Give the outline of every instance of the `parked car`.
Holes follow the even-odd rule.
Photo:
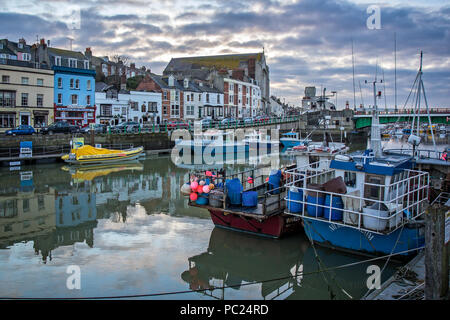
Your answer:
[[[243,121],[244,124],[252,124],[254,122],[253,118],[245,118]]]
[[[106,133],[107,129],[107,126],[103,124],[95,124],[94,123],[93,128],[94,133]],[[82,129],[82,132],[86,133],[90,133],[91,131],[91,127],[90,125]]]
[[[236,119],[232,118],[224,118],[221,122],[222,125],[233,125],[239,122]]]
[[[181,121],[171,121],[167,123],[167,129],[185,129],[189,128],[189,124],[185,122]]]
[[[123,122],[111,128],[111,132],[116,133],[130,133],[139,132],[140,128],[140,124],[138,122],[130,121],[125,121],[127,122]]]
[[[270,118],[267,116],[257,116],[254,120],[254,122],[259,123],[264,123],[269,122]]]
[[[63,121],[59,121],[54,123],[47,127],[42,128],[41,131],[42,134],[47,134],[51,135],[55,133],[77,133],[81,131],[79,127],[75,125],[70,124],[67,122]]]
[[[213,120],[208,118],[204,118],[206,119],[203,119],[200,121],[202,125],[203,128],[209,127],[208,128],[212,126],[213,122]]]
[[[36,132],[32,126],[28,125],[21,125],[14,129],[8,130],[4,133],[7,135],[14,135],[12,136],[19,135],[31,135],[36,133]]]

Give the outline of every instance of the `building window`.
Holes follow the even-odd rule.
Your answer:
[[[86,98],[87,105],[91,105],[91,96],[89,95],[87,95]]]
[[[21,105],[24,106],[28,106],[28,93],[22,93],[21,98]]]
[[[178,102],[179,102],[179,91],[174,92],[176,93],[175,96],[175,101]]]
[[[89,62],[90,61],[86,60],[84,62],[84,69],[89,69]]]
[[[91,80],[87,80],[87,90],[91,90]]]
[[[15,127],[15,114],[0,114],[0,127],[3,128],[11,128]]]
[[[131,102],[131,110],[136,111],[138,111],[138,102]]]
[[[164,105],[163,108],[163,114],[166,115],[167,115],[167,106]]]
[[[165,100],[169,99],[167,97],[167,91],[164,91],[164,100]]]
[[[195,94],[191,93],[191,100],[193,103],[194,99],[194,95]]]
[[[16,100],[15,96],[15,92],[9,91],[0,91],[0,107],[15,107],[15,100]]]
[[[25,61],[30,61],[31,59],[31,55],[27,53],[23,53],[22,56],[22,60]]]
[[[190,116],[194,116],[194,106],[187,106],[186,113],[186,115]]]
[[[220,96],[218,93],[217,98],[217,104],[220,104]]]
[[[73,89],[74,87],[74,79],[70,79],[70,88]]]
[[[61,58],[62,57],[58,56],[56,57],[55,58],[55,65],[57,66],[61,66]]]
[[[62,78],[58,78],[58,88],[62,88]]]
[[[78,103],[78,95],[74,95],[76,94],[72,95],[71,96],[72,105],[77,105]]]
[[[75,84],[75,88],[78,89],[79,89],[79,79],[76,79]]]
[[[179,109],[180,111],[179,105],[172,105],[171,112],[171,116],[174,117],[179,117]]]
[[[100,105],[100,115],[103,116],[112,116],[112,106],[110,105]]]
[[[145,114],[146,110],[146,106],[147,105],[143,104],[141,106],[141,112],[144,112]]]
[[[60,93],[58,93],[57,103],[60,104],[62,104],[62,94]]]
[[[22,77],[21,80],[23,85],[28,85],[29,83],[29,78],[27,77]]]
[[[186,98],[189,103],[190,100],[190,96],[188,95],[186,95]]]
[[[209,93],[207,93],[206,96],[206,102],[209,103]]]
[[[37,79],[37,85],[39,86],[43,86],[43,81],[45,80],[41,79]]]
[[[10,81],[10,76],[6,75],[3,75],[2,78],[2,83],[9,83]]]
[[[69,67],[71,68],[75,68],[77,67],[76,62],[78,60],[74,59],[69,59]]]
[[[42,94],[37,94],[37,105],[38,107],[42,107],[43,105],[44,95]]]

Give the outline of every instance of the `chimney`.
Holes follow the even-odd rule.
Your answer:
[[[184,80],[184,88],[188,88],[189,86],[189,80],[190,79],[186,78]]]
[[[130,67],[131,69],[135,69],[135,63],[130,63]]]
[[[40,40],[40,45],[46,46],[44,45],[46,45],[45,40],[46,39],[42,38]]]
[[[20,38],[19,41],[19,43],[23,44],[25,47],[26,43],[26,42],[24,38]]]
[[[87,47],[85,50],[85,56],[90,60],[92,56],[92,52],[90,47]]]

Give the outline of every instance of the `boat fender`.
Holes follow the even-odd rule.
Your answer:
[[[344,161],[351,161],[351,157],[344,155],[336,155],[335,158],[335,160]]]

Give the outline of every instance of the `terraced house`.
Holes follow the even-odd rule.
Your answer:
[[[92,67],[89,61],[83,53],[50,47],[41,39],[40,43],[32,47],[33,57],[41,63],[50,66],[54,73],[54,117],[55,121],[64,121],[84,127],[91,123],[95,123],[95,112],[96,108],[95,101],[95,71]]]
[[[9,129],[14,128],[20,125],[30,125],[36,128],[44,126],[53,122],[54,118],[54,109],[53,105],[54,95],[54,71],[50,69],[48,65],[44,65],[33,61],[31,53],[31,47],[27,45],[24,39],[20,39],[19,42],[13,42],[6,39],[0,39],[0,132],[4,132]]]

